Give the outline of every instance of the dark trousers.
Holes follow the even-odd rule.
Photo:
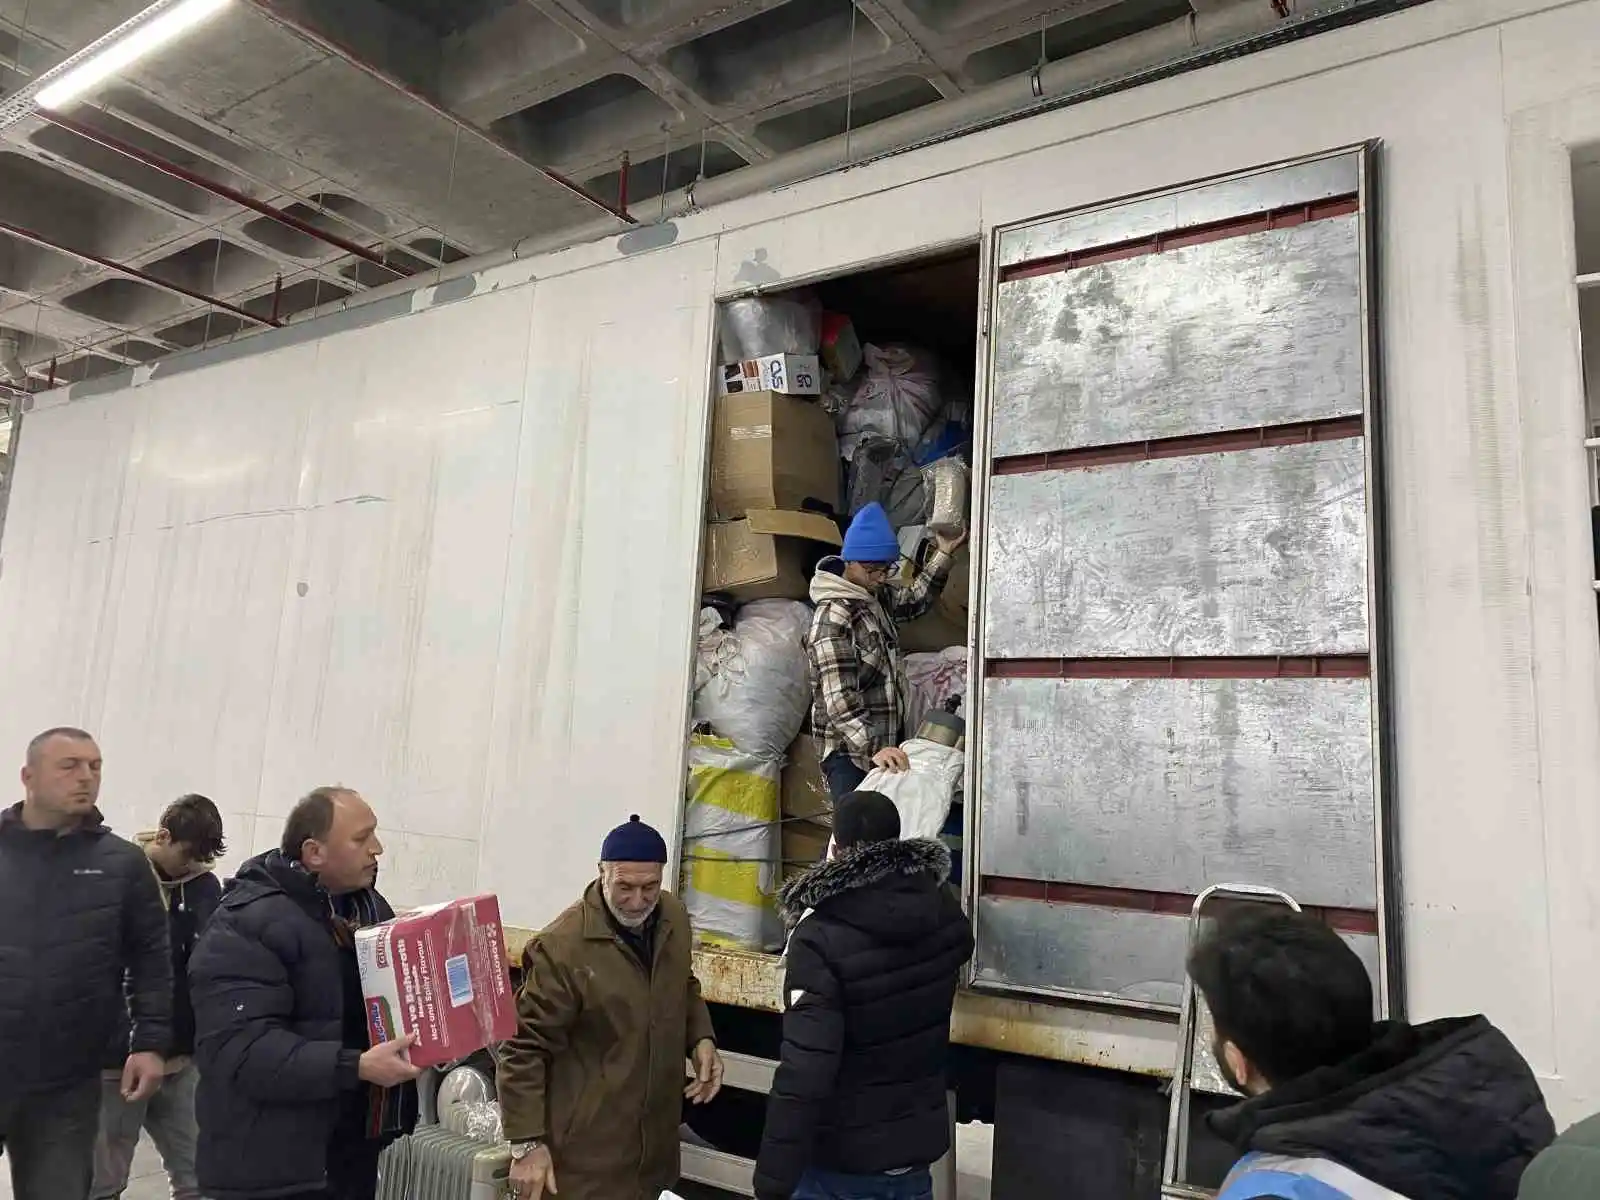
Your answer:
[[[867,772],[858,767],[845,751],[841,750],[829,755],[822,763],[822,769],[831,795],[835,803],[857,790],[866,777]]]
[[[932,1200],[932,1177],[929,1168],[919,1168],[902,1174],[852,1175],[813,1168],[806,1172],[793,1194],[794,1200]]]
[[[327,1162],[328,1185],[326,1189],[296,1194],[284,1200],[375,1200],[378,1183],[378,1159],[387,1143],[362,1138],[353,1140],[337,1137],[329,1144]]]
[[[94,1153],[99,1124],[101,1083],[98,1075],[82,1083],[53,1091],[0,1099],[0,1149],[9,1163],[15,1200],[88,1200],[93,1179]]]

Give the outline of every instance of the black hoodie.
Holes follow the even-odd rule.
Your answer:
[[[920,839],[869,844],[822,864],[785,886],[782,897],[786,920],[793,925],[785,964],[783,1044],[755,1174],[755,1192],[763,1200],[788,1200],[805,1169],[813,1167],[850,1174],[872,1174],[931,1165],[950,1149],[945,1075],[950,1021],[960,970],[973,951],[972,929],[954,894],[945,886],[950,866],[949,851],[939,842]]]
[[[1482,1016],[1439,1020],[1418,1026],[1386,1021],[1375,1028],[1375,1040],[1365,1051],[1336,1066],[1319,1069],[1210,1117],[1212,1129],[1239,1150],[1300,1158],[1330,1158],[1380,1186],[1415,1200],[1514,1200],[1524,1168],[1554,1137],[1553,1123],[1533,1073],[1508,1039]]]

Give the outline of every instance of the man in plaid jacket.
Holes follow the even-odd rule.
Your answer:
[[[881,504],[873,503],[860,510],[847,530],[841,555],[822,560],[809,590],[816,609],[806,643],[814,701],[812,725],[822,742],[822,768],[835,801],[856,790],[874,765],[896,772],[908,769],[908,759],[900,749],[909,690],[899,658],[898,625],[925,615],[943,590],[956,551],[966,542],[966,535],[939,537],[922,570],[905,586],[891,581],[899,573],[900,553],[898,539]]]

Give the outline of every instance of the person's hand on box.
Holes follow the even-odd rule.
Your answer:
[[[416,1041],[416,1034],[406,1035],[380,1044],[364,1052],[359,1059],[359,1078],[365,1082],[384,1088],[389,1088],[413,1081],[420,1076],[421,1070],[410,1062],[405,1054]]]
[[[713,1041],[707,1038],[697,1043],[692,1054],[694,1077],[685,1088],[684,1096],[696,1105],[709,1103],[720,1091],[724,1074],[724,1065]]]

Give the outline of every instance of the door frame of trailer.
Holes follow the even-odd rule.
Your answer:
[[[1400,867],[1395,800],[1390,633],[1386,564],[1385,480],[1382,438],[1383,394],[1377,297],[1378,267],[1376,167],[1380,141],[1372,140],[1039,215],[993,227],[984,236],[980,260],[979,365],[975,381],[971,537],[973,591],[969,618],[966,776],[967,826],[964,830],[962,900],[978,933],[982,819],[974,819],[982,808],[983,665],[987,578],[985,524],[987,520],[991,466],[994,347],[993,314],[998,293],[1000,244],[1005,234],[1052,220],[1098,212],[1212,185],[1247,180],[1285,169],[1355,155],[1357,160],[1357,236],[1360,258],[1359,286],[1362,365],[1369,649],[1372,696],[1372,761],[1378,961],[1378,1003],[1383,1016],[1403,1016],[1405,1006]],[[1145,1002],[1067,988],[1046,991],[979,981],[976,954],[965,970],[964,985],[975,991],[1149,1013],[1167,1009]]]

